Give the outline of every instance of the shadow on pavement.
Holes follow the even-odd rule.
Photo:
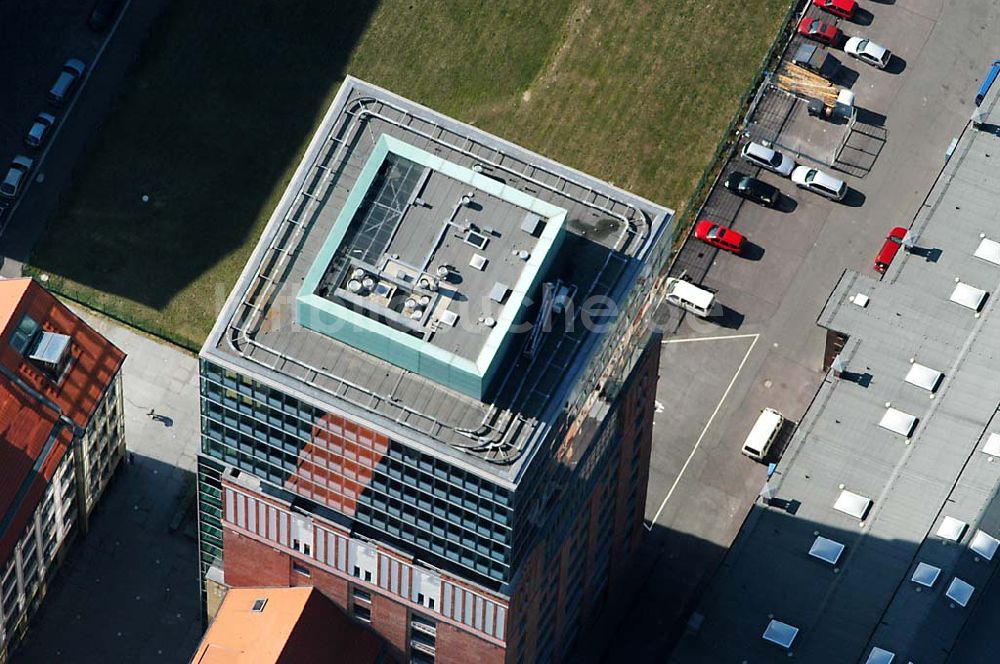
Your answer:
[[[758,261],[762,259],[765,253],[765,249],[759,245],[749,241],[745,241],[743,247],[743,252],[739,255],[743,258],[750,261]]]
[[[896,75],[901,74],[906,68],[906,61],[897,54],[892,54],[889,62],[883,71]]]
[[[841,201],[842,204],[849,207],[860,207],[866,202],[866,196],[861,192],[853,188],[849,188],[845,196]]]
[[[874,17],[872,13],[859,6],[856,9],[853,16],[850,20],[851,23],[860,26],[871,26]]]
[[[197,550],[197,518],[194,497],[194,473],[136,453],[133,463],[124,458],[90,517],[89,530],[84,536],[77,532],[39,610],[11,662],[132,662],[158,654],[163,662],[187,662],[201,638]]]
[[[781,197],[773,209],[783,213],[792,213],[798,208],[798,201],[794,198],[786,194],[782,193]]]
[[[881,128],[885,126],[886,116],[883,114],[872,111],[858,106],[856,119],[858,123]]]
[[[744,322],[745,316],[741,313],[725,305],[722,305],[722,314],[709,320],[724,328],[736,330],[740,328]]]
[[[833,82],[845,88],[851,88],[856,82],[859,77],[859,71],[847,66],[842,63]]]

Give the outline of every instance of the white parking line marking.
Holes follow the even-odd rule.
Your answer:
[[[751,338],[755,338],[761,336],[758,334],[742,334],[738,335],[728,335],[709,337],[701,337],[665,340],[660,343],[663,345],[670,344],[694,342],[707,341],[714,341],[738,339]]]
[[[652,530],[653,526],[661,515],[679,482],[698,449],[704,437],[726,399],[754,348],[761,334],[747,334],[705,338],[677,340],[677,342],[690,341],[700,341],[754,338],[740,363],[735,373],[709,419],[703,429],[689,455],[656,513],[649,524],[644,524],[648,531]]]

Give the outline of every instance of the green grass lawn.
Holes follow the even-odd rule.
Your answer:
[[[236,4],[175,0],[144,49],[139,65],[89,154],[78,167],[74,187],[33,254],[30,271],[48,273],[53,289],[189,348],[200,346],[344,75],[350,73],[656,201],[682,210],[785,16],[788,0],[746,0],[738,5],[690,0],[655,2],[535,0],[485,2],[477,0],[279,1],[247,0]]]

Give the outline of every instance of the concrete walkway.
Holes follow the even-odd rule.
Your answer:
[[[195,460],[198,448],[198,378],[196,358],[77,307],[77,313],[129,355],[124,366],[124,385],[127,446],[135,455],[133,464],[123,464],[93,515],[90,533],[74,542],[13,662],[26,663],[188,662],[201,636],[197,574],[196,516],[193,501]],[[169,526],[187,504],[187,516],[175,531]],[[148,415],[153,408],[157,417]]]

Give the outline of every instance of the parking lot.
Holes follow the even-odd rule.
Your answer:
[[[95,3],[52,0],[44,3],[13,3],[4,9],[3,38],[0,42],[0,61],[4,66],[4,90],[0,99],[0,177],[5,176],[14,156],[21,154],[34,160],[29,187],[23,186],[14,202],[7,200],[8,212],[0,225],[0,251],[3,261],[0,276],[20,277],[23,263],[70,182],[73,169],[95,131],[106,115],[154,20],[167,4],[168,0],[155,0],[141,3],[123,2],[120,22],[98,32],[88,28],[87,20]],[[79,59],[87,65],[87,72],[65,104],[57,108],[46,101],[46,93],[55,81],[64,63],[71,58]],[[27,147],[23,140],[39,112],[48,112],[57,118],[43,145],[35,150]]]
[[[722,173],[723,180],[733,168],[780,188],[785,200],[777,210],[741,200],[720,186],[712,190],[702,215],[743,233],[753,247],[746,258],[719,251],[692,238],[684,245],[673,271],[713,289],[725,315],[707,322],[668,306],[658,314],[668,333],[664,341],[646,515],[650,533],[637,579],[642,595],[624,615],[618,643],[627,643],[632,660],[661,661],[682,627],[693,601],[722,559],[765,481],[767,468],[740,455],[739,447],[763,406],[777,408],[793,423],[802,417],[822,378],[826,335],[816,324],[817,315],[844,268],[874,274],[872,260],[890,227],[909,226],[943,164],[948,145],[969,120],[974,95],[996,54],[998,42],[988,29],[1000,19],[998,7],[988,0],[948,5],[942,0],[862,3],[871,16],[859,22],[835,21],[846,35],[866,36],[890,49],[899,61],[882,71],[836,51],[835,56],[854,73],[843,79],[851,84],[858,113],[854,129],[870,135],[850,135],[839,155],[843,164],[831,155],[811,133],[843,131],[807,115],[804,101],[763,98],[774,144],[799,163],[820,168],[846,182],[850,190],[841,203],[796,188],[789,179],[759,170],[736,157]],[[788,51],[793,54],[802,38],[795,36]]]

